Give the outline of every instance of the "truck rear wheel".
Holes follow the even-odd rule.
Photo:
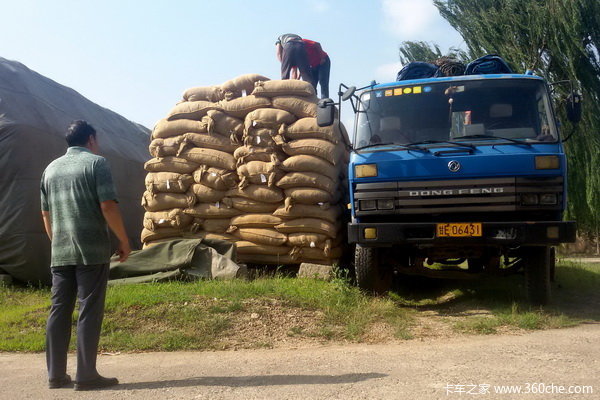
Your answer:
[[[363,247],[356,244],[355,253],[355,269],[356,281],[359,288],[363,290],[380,294],[387,292],[390,288],[392,283],[392,274],[391,268],[388,272],[381,267],[381,258],[379,253],[379,249],[375,248]]]
[[[537,305],[545,305],[550,301],[552,264],[550,247],[545,246],[541,247],[530,247],[526,249],[527,253],[524,257],[525,259],[525,274],[527,293],[530,303]]]

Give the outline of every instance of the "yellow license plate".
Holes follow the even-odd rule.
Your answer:
[[[482,237],[482,223],[441,223],[436,225],[436,237]]]

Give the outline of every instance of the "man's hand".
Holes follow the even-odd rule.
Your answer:
[[[116,253],[119,257],[119,262],[123,262],[127,260],[130,253],[131,253],[131,249],[128,241],[124,241],[126,242],[120,242]]]
[[[100,203],[102,213],[108,225],[118,238],[119,242],[119,246],[117,252],[120,262],[124,262],[128,257],[131,251],[128,238],[124,226],[120,211],[116,202],[112,200],[108,200]]]

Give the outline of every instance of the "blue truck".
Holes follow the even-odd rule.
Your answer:
[[[348,224],[348,242],[354,246],[354,265],[357,285],[365,290],[381,292],[389,289],[395,272],[411,274],[436,275],[447,266],[460,273],[502,275],[505,271],[523,270],[528,298],[534,304],[547,304],[554,273],[554,246],[576,240],[576,222],[562,220],[567,201],[566,184],[566,160],[549,86],[543,78],[529,74],[498,74],[472,75],[406,80],[383,84],[373,84],[359,89],[340,85],[339,103],[327,98],[318,105],[318,123],[323,126],[339,123],[342,102],[349,99],[355,112],[355,126],[348,172],[350,220]],[[580,98],[573,92],[566,104],[568,118],[574,123],[580,119]]]

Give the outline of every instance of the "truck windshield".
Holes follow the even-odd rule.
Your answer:
[[[463,143],[488,141],[494,143],[503,138],[518,142],[552,142],[557,140],[557,134],[550,108],[550,102],[545,86],[541,81],[529,79],[482,79],[403,86],[371,90],[363,93],[360,98],[355,139],[355,148],[383,143],[407,144],[414,143],[432,143],[444,141],[454,141]]]

